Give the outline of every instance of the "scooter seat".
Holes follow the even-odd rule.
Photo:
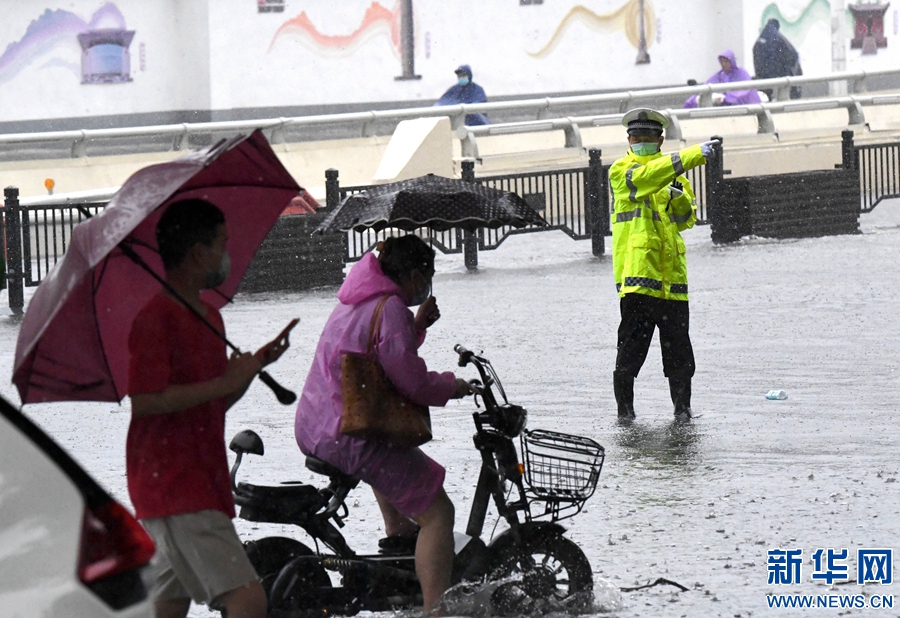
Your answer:
[[[359,483],[358,479],[344,473],[336,467],[329,463],[313,456],[306,456],[306,467],[313,472],[324,475],[333,481],[337,481],[341,485],[352,489]]]
[[[240,518],[250,521],[277,523],[295,523],[306,519],[317,511],[326,501],[315,486],[307,485],[273,486],[258,486],[240,482],[235,491],[235,503],[241,507]]]

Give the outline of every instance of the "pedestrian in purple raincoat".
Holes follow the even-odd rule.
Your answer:
[[[463,397],[471,391],[468,383],[450,372],[440,373],[429,371],[417,352],[425,337],[425,331],[441,316],[434,297],[430,295],[434,266],[434,250],[414,234],[398,238],[388,238],[381,244],[379,257],[369,252],[351,269],[338,293],[339,304],[333,311],[323,331],[296,411],[295,434],[301,452],[314,456],[371,485],[383,515],[387,537],[378,543],[384,551],[415,543],[416,569],[423,592],[424,605],[426,612],[449,586],[453,555],[453,505],[443,489],[445,469],[417,448],[398,448],[340,434],[340,425],[343,407],[341,380],[341,356],[345,353],[367,353],[372,315],[383,296],[389,297],[382,310],[380,335],[375,346],[375,356],[394,387],[417,404],[443,407],[449,399]],[[420,305],[415,317],[407,307]]]
[[[710,84],[750,81],[751,77],[747,71],[737,65],[734,53],[730,50],[726,50],[718,56],[721,69],[709,78],[705,83]],[[714,93],[713,101],[715,105],[740,105],[761,102],[758,90],[754,89],[738,90],[721,93],[724,97],[716,95],[720,93]],[[687,100],[684,105],[685,109],[698,107],[698,96],[694,95]]]

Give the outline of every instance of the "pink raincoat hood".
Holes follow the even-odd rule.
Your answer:
[[[386,295],[391,296],[384,305],[381,321],[380,336],[374,351],[377,360],[388,378],[399,391],[417,403],[429,406],[444,406],[456,390],[456,379],[454,373],[429,371],[424,360],[418,356],[417,350],[424,340],[425,332],[416,329],[413,314],[406,305],[401,288],[383,273],[375,255],[368,253],[352,267],[338,293],[339,301],[324,328],[298,404],[295,422],[295,435],[302,452],[324,459],[351,476],[368,463],[372,465],[384,455],[384,447],[377,442],[358,439],[341,434],[339,429],[343,407],[341,373],[342,354],[367,354],[371,332],[371,319],[380,298]]]
[[[355,305],[365,301],[375,296],[396,295],[405,300],[403,290],[392,280],[383,274],[377,257],[372,253],[366,253],[361,260],[351,268],[337,295],[338,300],[345,305]]]

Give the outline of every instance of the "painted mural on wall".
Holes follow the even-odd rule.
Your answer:
[[[620,31],[624,33],[629,41],[636,49],[640,50],[642,37],[645,42],[645,48],[651,45],[656,36],[655,28],[656,19],[652,5],[649,0],[630,0],[616,10],[606,14],[599,14],[581,4],[572,7],[555,29],[547,42],[540,49],[526,51],[531,57],[542,58],[551,54],[573,25],[580,24],[592,31],[604,34]],[[643,5],[644,18],[642,23],[640,12]]]
[[[763,9],[758,30],[762,31],[769,19],[777,19],[780,23],[780,32],[796,45],[802,45],[810,31],[816,24],[830,24],[831,18],[831,9],[829,0],[812,0],[798,14],[794,15],[783,13],[781,8],[775,3],[770,4]]]
[[[114,3],[104,3],[86,20],[69,11],[61,9],[47,9],[30,23],[21,38],[8,44],[0,59],[0,84],[8,81],[20,73],[30,68],[62,67],[67,68],[85,84],[105,84],[131,81],[129,48],[136,31],[127,30],[123,14]],[[80,51],[80,62],[75,59]]]
[[[351,31],[345,34],[328,34],[312,20],[306,11],[284,22],[274,34],[268,48],[269,53],[280,43],[291,41],[319,53],[335,52],[344,55],[352,55],[364,42],[380,36],[387,38],[394,56],[399,60],[402,55],[402,13],[401,2],[396,2],[390,9],[373,0],[358,23],[354,23]],[[531,58],[540,59],[550,56],[576,24],[586,27],[589,31],[607,35],[618,32],[623,33],[646,63],[650,61],[647,49],[655,38],[657,18],[650,0],[628,0],[616,10],[606,13],[600,13],[581,4],[573,6],[539,45],[535,46],[533,40],[523,40],[524,53]],[[425,33],[425,56],[429,58],[431,33]]]
[[[391,46],[399,57],[400,51],[400,7],[398,2],[390,10],[377,2],[372,2],[366,10],[359,24],[348,34],[335,35],[322,32],[304,10],[299,15],[284,22],[275,33],[269,46],[270,52],[279,41],[290,40],[303,45],[308,45],[319,50],[351,53],[363,42],[373,37],[388,36]]]
[[[761,3],[758,25],[760,33],[771,18],[780,21],[780,32],[798,49],[805,68],[808,62],[812,69],[810,73],[824,73],[832,70],[832,53],[831,44],[832,20],[831,3],[827,0],[780,0],[776,2]],[[898,13],[895,8],[888,14],[892,4],[883,0],[850,0],[843,12],[843,21],[840,25],[846,47],[846,70],[889,68],[897,63],[894,53],[885,58],[874,58],[878,52],[887,48],[889,37],[898,33]]]

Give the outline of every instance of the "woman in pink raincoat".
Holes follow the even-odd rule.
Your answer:
[[[339,304],[333,311],[323,331],[296,412],[295,435],[302,453],[314,456],[371,485],[383,515],[387,537],[379,543],[385,550],[415,536],[418,525],[418,538],[415,544],[417,574],[423,590],[424,609],[428,611],[449,586],[453,557],[453,530],[454,508],[443,488],[445,469],[417,448],[401,449],[340,434],[340,423],[343,406],[341,384],[341,354],[367,352],[371,318],[381,298],[389,296],[382,310],[380,336],[375,346],[375,355],[393,386],[416,403],[431,406],[445,406],[449,399],[463,397],[471,391],[467,382],[451,373],[430,372],[416,351],[425,339],[425,331],[441,316],[434,297],[430,295],[434,266],[434,251],[419,238],[412,235],[384,240],[378,257],[369,252],[351,269],[338,293]],[[415,317],[407,307],[420,305]]]

